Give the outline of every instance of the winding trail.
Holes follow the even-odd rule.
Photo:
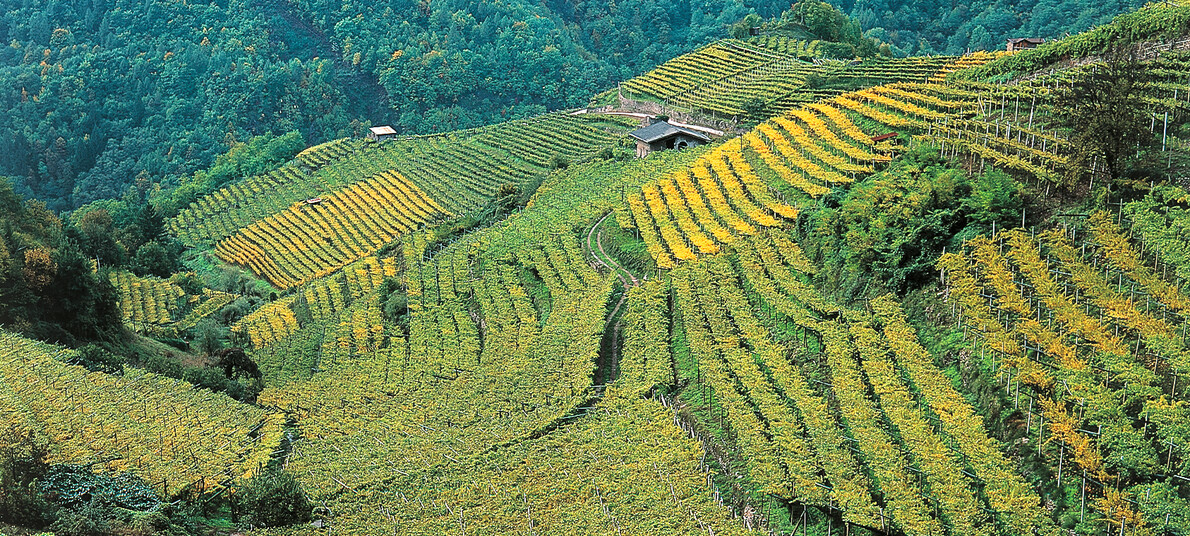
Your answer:
[[[598,230],[603,223],[613,212],[608,212],[594,224],[588,231],[584,245],[588,253],[598,264],[611,271],[619,278],[624,289],[619,300],[607,316],[605,321],[604,338],[605,343],[603,347],[608,349],[607,355],[601,355],[597,368],[595,381],[598,386],[604,386],[614,381],[617,374],[620,350],[619,342],[622,325],[620,318],[620,312],[626,302],[628,290],[639,285],[639,279],[625,268],[613,257],[606,252],[601,243],[602,231]]]
[[[616,379],[620,349],[619,340],[623,323],[619,313],[626,302],[628,290],[640,285],[641,281],[603,249],[601,226],[614,212],[608,212],[588,229],[584,247],[599,265],[613,272],[623,284],[624,291],[619,300],[607,316],[604,332],[605,347],[611,351],[606,356],[601,353],[595,376],[597,398],[601,398],[607,385]],[[673,414],[674,424],[700,445],[704,457],[699,464],[700,468],[711,469],[706,462],[707,457],[713,457],[719,465],[719,471],[735,485],[733,496],[740,497],[744,496],[739,484],[743,477],[734,467],[728,448],[722,440],[703,431],[693,414],[684,410],[685,406],[680,399],[658,394],[654,397]],[[737,510],[750,527],[768,528],[768,520],[760,508],[746,498],[743,506],[732,506],[733,511]],[[720,505],[725,505],[716,486],[710,486]],[[594,406],[594,401],[589,401],[585,406]]]
[[[725,135],[724,131],[701,125],[690,123],[684,123],[673,120],[668,120],[670,124],[688,129],[700,131],[707,134],[719,137]],[[654,118],[658,115],[641,112],[611,110],[613,111],[597,112],[601,115],[611,115],[628,117],[632,117],[637,119]],[[570,115],[583,115],[589,113],[586,109],[571,112]]]
[[[634,287],[639,285],[639,280],[629,271],[604,250],[601,242],[602,236],[602,231],[597,231],[604,221],[614,213],[609,211],[588,230],[586,242],[587,249],[599,264],[612,271],[620,278],[626,289],[630,287]],[[592,244],[594,238],[594,247]]]

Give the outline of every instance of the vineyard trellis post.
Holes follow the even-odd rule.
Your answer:
[[[1061,442],[1060,446],[1059,467],[1058,466],[1057,485],[1060,490],[1061,488],[1061,482],[1063,474],[1063,464],[1064,460],[1065,444]]]
[[[1085,520],[1086,494],[1086,470],[1083,468],[1083,472],[1081,488],[1080,511],[1080,523]]]

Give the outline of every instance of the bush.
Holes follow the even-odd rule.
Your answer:
[[[196,367],[184,367],[181,379],[197,386],[216,392],[226,391],[229,382],[219,369],[214,368]]]
[[[238,268],[224,266],[219,274],[217,283],[211,286],[230,293],[243,294],[247,291],[248,278],[242,270]]]
[[[962,205],[969,213],[969,217],[972,221],[982,224],[990,224],[997,221],[1002,227],[1008,222],[1013,222],[1018,219],[1021,211],[1021,201],[1019,195],[1020,186],[1005,172],[991,167],[984,173],[974,178],[972,182],[970,196],[962,200]]]
[[[136,512],[132,514],[130,522],[130,528],[134,531],[142,533],[152,533],[158,531],[162,531],[169,528],[171,524],[169,517],[158,511],[152,511],[148,512]]]
[[[135,511],[147,511],[157,508],[160,503],[156,493],[149,484],[139,477],[126,473],[114,476],[95,474],[87,466],[71,465],[53,465],[38,482],[38,488],[44,494],[53,498],[56,503],[66,508],[77,510],[84,510],[89,507],[117,508]]]
[[[177,358],[151,354],[143,357],[139,364],[143,368],[148,371],[164,376],[177,379],[181,379],[185,368]]]
[[[110,528],[109,519],[111,515],[110,509],[94,504],[89,504],[81,508],[63,511],[55,522],[50,526],[50,530],[57,536],[103,536],[109,533]]]
[[[101,372],[109,374],[119,374],[123,372],[124,357],[112,353],[95,344],[88,344],[75,352],[74,356],[67,361],[68,363],[85,367],[88,371],[95,372]]]
[[[56,519],[56,507],[43,498],[36,487],[36,481],[45,474],[49,467],[47,460],[49,453],[48,444],[40,440],[27,430],[9,428],[0,432],[14,439],[0,448],[0,521],[11,523],[33,528],[44,528]]]
[[[944,249],[959,247],[964,238],[987,232],[993,223],[1005,224],[1020,221],[1021,205],[1019,186],[1011,176],[994,169],[969,180],[962,168],[942,157],[937,147],[922,145],[911,150],[883,171],[875,174],[846,192],[824,197],[825,208],[800,221],[801,242],[808,255],[824,267],[819,274],[820,288],[828,288],[840,299],[848,301],[890,292],[903,296],[936,280],[937,273],[934,266]]]
[[[221,339],[221,335],[219,326],[211,320],[207,319],[198,324],[196,328],[195,338],[193,344],[196,350],[206,355],[212,355],[218,351],[223,347]]]
[[[186,294],[194,296],[201,295],[205,287],[203,280],[198,275],[193,272],[187,272],[183,273],[177,273],[170,276],[170,281],[178,285]]]
[[[180,265],[179,252],[174,248],[168,248],[154,239],[137,248],[132,264],[133,272],[141,276],[154,276],[167,279]]]
[[[403,330],[407,330],[408,322],[408,301],[406,290],[397,278],[386,277],[377,291],[379,301],[386,320]]]
[[[250,358],[242,348],[227,348],[219,351],[214,354],[217,359],[216,366],[223,369],[224,375],[230,380],[234,380],[240,377],[244,377],[258,381],[262,381],[262,374],[259,369],[257,364]]]
[[[310,521],[313,506],[306,496],[300,484],[292,475],[281,470],[270,470],[257,475],[248,482],[237,498],[239,510],[243,515],[245,521],[255,526],[266,527],[277,527]]]
[[[222,308],[214,315],[214,319],[223,325],[229,325],[233,324],[240,319],[256,308],[262,300],[241,296]]]

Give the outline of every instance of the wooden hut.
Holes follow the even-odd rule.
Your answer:
[[[1011,38],[1007,40],[1007,52],[1014,52],[1034,48],[1046,41],[1041,38]]]
[[[389,126],[378,126],[374,127],[370,127],[367,139],[379,142],[394,139],[397,137],[397,133],[393,127]]]
[[[641,159],[653,151],[669,149],[681,149],[700,145],[710,141],[710,137],[702,133],[671,124],[666,121],[650,121],[647,125],[628,134],[636,141],[636,156]]]

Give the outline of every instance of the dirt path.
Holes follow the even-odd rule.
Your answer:
[[[630,289],[639,285],[639,280],[605,251],[601,243],[602,231],[598,230],[605,220],[612,215],[611,211],[594,224],[588,231],[584,245],[587,252],[594,258],[596,263],[613,272],[620,281],[624,290],[619,300],[607,316],[605,321],[604,340],[601,346],[606,351],[601,354],[595,376],[595,384],[600,385],[607,385],[616,379],[620,354],[620,346],[619,342],[622,325],[620,313],[626,302],[627,294]]]
[[[602,231],[597,231],[604,221],[614,213],[609,212],[593,225],[588,231],[585,245],[588,251],[595,259],[599,264],[612,271],[620,278],[626,289],[630,287],[634,287],[639,285],[639,280],[629,271],[617,262],[614,257],[605,252],[601,242]]]
[[[672,119],[667,122],[673,125],[702,132],[711,135],[720,137],[726,134],[721,130],[715,129],[710,127],[688,123],[683,123]],[[635,119],[656,118],[655,114],[636,112],[611,110],[613,111],[597,112],[601,115],[612,115],[637,118]],[[582,115],[588,113],[585,109],[575,112],[573,112],[569,115]]]

